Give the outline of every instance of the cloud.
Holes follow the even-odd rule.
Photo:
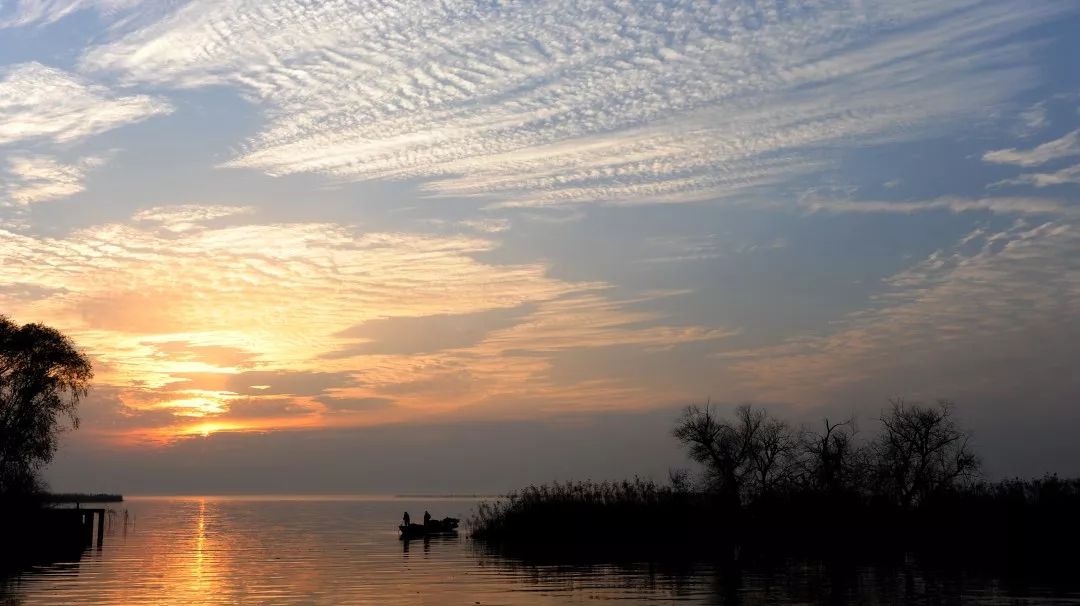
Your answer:
[[[353,380],[349,372],[294,371],[282,370],[274,371],[247,371],[236,373],[178,373],[172,376],[177,380],[166,387],[170,390],[183,391],[198,390],[202,391],[225,392],[249,396],[318,396],[331,389],[344,387],[352,384]]]
[[[1006,215],[1040,214],[1045,215],[1076,215],[1080,210],[1077,205],[1054,199],[1030,197],[1002,197],[970,198],[946,196],[929,200],[909,201],[881,201],[819,198],[815,196],[802,198],[798,205],[812,212],[847,213],[889,213],[910,214],[919,212],[942,211],[957,214],[966,212],[981,211]]]
[[[73,164],[65,164],[52,157],[37,155],[7,157],[0,168],[0,201],[22,206],[64,198],[84,191],[87,172],[103,163],[103,158],[97,157],[82,158]]]
[[[338,398],[322,396],[315,399],[320,403],[326,406],[330,412],[352,412],[386,408],[393,405],[393,401],[386,398]]]
[[[372,320],[340,332],[335,336],[360,342],[326,355],[331,358],[336,358],[378,354],[409,355],[461,348],[475,345],[491,332],[518,323],[528,310],[524,308],[509,308],[454,315],[443,314],[420,317],[402,317]]]
[[[459,225],[483,233],[498,233],[506,231],[510,229],[511,223],[508,219],[502,218],[482,218],[480,219],[468,219],[459,222]]]
[[[196,229],[177,233],[113,223],[80,230],[60,239],[3,232],[0,236],[0,252],[5,269],[0,279],[0,301],[8,314],[23,321],[43,321],[67,331],[94,356],[101,384],[134,387],[137,393],[124,395],[134,406],[157,393],[153,405],[168,401],[159,391],[185,374],[196,372],[237,372],[224,360],[193,358],[190,353],[160,348],[157,344],[188,343],[188,347],[223,347],[251,355],[245,362],[251,370],[293,372],[308,371],[338,372],[355,369],[316,361],[321,354],[340,348],[344,341],[333,335],[366,319],[475,311],[508,307],[569,292],[580,286],[545,278],[542,265],[497,266],[480,264],[468,255],[492,249],[490,241],[461,237],[443,238],[391,233],[358,233],[347,227],[324,224],[252,225]],[[274,385],[274,381],[260,379],[256,384]],[[221,401],[213,395],[200,398]]]
[[[682,292],[659,292],[638,300],[613,301],[594,293],[549,300],[539,303],[537,311],[529,316],[525,322],[495,332],[479,345],[495,357],[506,355],[529,355],[540,352],[552,352],[570,349],[633,345],[642,347],[663,349],[676,345],[724,338],[733,334],[729,330],[709,328],[695,325],[683,326],[654,325],[661,316],[655,312],[632,311],[628,308],[633,304],[680,294]]]
[[[983,161],[999,164],[1008,164],[1026,167],[1036,166],[1060,159],[1080,155],[1080,130],[1075,130],[1057,139],[1043,144],[1029,150],[1021,150],[1010,148],[987,152],[983,156]]]
[[[486,402],[542,401],[567,406],[581,405],[599,394],[634,394],[639,406],[653,398],[627,377],[625,381],[588,377],[575,384],[561,384],[548,377],[553,358],[573,350],[626,346],[662,353],[686,343],[722,338],[728,332],[699,326],[667,326],[661,314],[630,309],[667,293],[651,294],[639,299],[613,300],[604,295],[607,284],[553,279],[542,264],[496,265],[476,259],[498,245],[486,238],[361,231],[344,225],[313,223],[220,225],[213,219],[240,219],[235,207],[189,205],[140,211],[137,222],[96,225],[56,238],[0,230],[0,308],[19,322],[41,321],[65,331],[93,358],[99,387],[116,392],[121,412],[130,421],[116,432],[156,440],[221,431],[250,431],[383,422],[440,414]],[[198,225],[185,230],[160,229],[177,221]],[[543,415],[542,408],[525,409],[517,414]],[[244,403],[244,414],[230,412],[236,403]],[[392,406],[363,405],[386,399]]]
[[[1029,136],[1049,126],[1050,120],[1048,114],[1046,101],[1042,101],[1034,104],[1020,114],[1020,120],[1022,124],[1021,133]]]
[[[830,165],[824,148],[912,138],[924,129],[1005,99],[1036,80],[1024,47],[1012,41],[1017,33],[1073,9],[1063,3],[1037,2],[1018,14],[1009,2],[863,2],[858,5],[820,1],[781,6],[768,2],[577,3],[559,0],[515,4],[342,2],[304,3],[291,0],[195,0],[153,24],[87,52],[80,63],[86,71],[116,75],[125,81],[176,87],[233,85],[264,110],[268,122],[227,166],[255,168],[273,174],[320,172],[347,179],[422,178],[433,196],[478,196],[503,206],[566,206],[588,203],[689,202],[735,196],[760,187],[782,183]]]
[[[204,364],[206,368],[241,368],[250,367],[257,356],[253,353],[237,347],[196,345],[188,341],[174,341],[170,342],[148,342],[142,344],[150,347],[155,351],[151,356],[164,358],[176,362],[194,362]]]
[[[675,236],[653,237],[646,240],[649,247],[655,250],[660,254],[646,258],[643,262],[650,263],[662,263],[692,261],[703,261],[715,259],[737,252],[729,246],[725,248],[725,241],[715,234],[709,234],[704,236]]]
[[[195,229],[214,220],[250,214],[255,213],[255,208],[250,206],[206,205],[204,203],[155,207],[140,211],[132,217],[134,221],[145,223],[157,224],[170,231],[179,232]]]
[[[1021,219],[1000,232],[979,228],[958,241],[953,248],[938,251],[885,281],[885,288],[868,309],[851,314],[815,335],[791,338],[778,345],[718,354],[738,382],[758,398],[814,404],[865,398],[877,401],[891,394],[997,400],[1028,397],[1033,393],[1075,399],[1073,361],[1080,323],[1080,233],[1076,221],[1057,219],[1033,224]]]
[[[589,356],[606,356],[605,350],[633,349],[642,355],[644,374],[670,361],[667,356],[679,347],[722,340],[734,334],[731,330],[696,325],[676,326],[665,323],[665,315],[654,311],[637,311],[633,308],[679,293],[654,292],[632,300],[611,300],[600,293],[584,291],[538,302],[517,322],[469,336],[469,342],[452,343],[453,349],[408,355],[370,356],[362,380],[369,384],[368,395],[392,397],[402,409],[420,411],[431,408],[434,402],[451,400],[462,404],[456,409],[491,418],[534,418],[554,411],[647,408],[683,395],[670,387],[659,393],[638,376],[604,376],[598,364],[591,364],[576,377],[554,375],[556,361],[587,351]]]
[[[1029,150],[1020,150],[1012,148],[987,152],[983,157],[983,161],[1000,164],[1007,164],[1025,167],[1033,167],[1080,155],[1080,130],[1075,130],[1059,138],[1039,145]],[[1014,186],[1030,186],[1039,188],[1071,184],[1080,184],[1080,165],[1072,165],[1048,172],[1026,173],[1013,178],[1001,180],[990,185],[990,188]]]
[[[5,6],[0,6],[0,28],[36,25],[48,25],[79,11],[93,9],[107,14],[122,11],[137,6],[143,0],[16,0]]]
[[[141,121],[153,116],[171,113],[172,107],[164,100],[144,95],[118,95],[104,87],[62,70],[31,62],[8,67],[0,76],[0,145],[26,141],[46,140],[56,143],[69,143],[81,140],[124,125]]]
[[[1018,186],[1028,185],[1039,188],[1071,184],[1080,184],[1080,163],[1053,172],[1045,173],[1031,173],[1023,174],[1015,178],[1004,180],[994,183],[989,187]]]

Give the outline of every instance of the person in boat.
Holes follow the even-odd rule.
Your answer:
[[[403,525],[407,528],[409,527],[410,523],[410,517],[408,512],[406,511],[403,516]]]
[[[423,518],[425,527],[430,525],[431,516],[429,512],[425,511]]]

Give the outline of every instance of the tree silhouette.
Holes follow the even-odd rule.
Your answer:
[[[854,417],[838,422],[832,422],[827,418],[823,419],[823,431],[804,430],[801,437],[801,449],[803,454],[804,472],[804,479],[810,488],[825,493],[835,494],[847,491],[855,488],[866,464],[864,449],[860,448],[855,440],[857,429]]]
[[[735,411],[735,418],[731,421],[717,417],[708,403],[704,406],[691,405],[684,412],[673,431],[674,436],[688,447],[690,457],[705,466],[708,488],[734,506],[744,497],[757,497],[771,492],[779,485],[794,479],[795,463],[797,455],[797,440],[787,423],[770,417],[765,410],[747,405],[739,406]]]
[[[70,339],[55,329],[39,324],[18,325],[0,315],[0,495],[11,495],[39,490],[38,473],[41,467],[51,461],[57,447],[59,435],[69,422],[73,428],[78,426],[77,406],[81,398],[86,397],[93,374],[90,362],[75,347]]]
[[[764,411],[756,411],[754,415],[759,415],[763,419],[755,433],[749,455],[752,461],[751,485],[759,496],[767,496],[794,481],[796,477],[799,448],[798,440],[788,423],[778,419],[768,417]]]
[[[959,481],[974,479],[978,473],[980,465],[979,459],[969,447],[969,435],[961,429],[952,414],[950,401],[940,400],[936,406],[914,405],[899,399],[892,401],[892,408],[881,418],[882,432],[875,446],[877,473],[885,492],[892,495],[902,507],[909,508],[918,505],[932,495],[953,487]]]

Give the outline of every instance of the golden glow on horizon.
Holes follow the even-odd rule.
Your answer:
[[[536,413],[538,401],[550,407],[594,406],[606,397],[625,408],[649,402],[655,395],[618,381],[587,376],[553,380],[552,357],[572,349],[626,345],[660,350],[676,344],[722,338],[729,333],[714,328],[657,326],[658,314],[627,309],[647,299],[614,302],[603,295],[605,284],[565,282],[548,277],[544,265],[495,265],[479,262],[474,255],[495,249],[495,242],[475,237],[358,232],[333,224],[252,224],[213,228],[198,223],[196,208],[181,212],[182,230],[167,222],[174,213],[158,212],[151,222],[103,225],[78,231],[63,239],[35,238],[0,229],[0,254],[6,261],[0,287],[0,304],[16,321],[40,321],[64,330],[94,358],[96,389],[115,402],[113,438],[157,443],[218,433],[370,425],[469,410],[505,416]],[[440,318],[452,328],[457,315],[520,311],[517,321],[479,331],[471,342],[432,343],[398,353],[395,333],[378,338],[348,332],[370,320]]]

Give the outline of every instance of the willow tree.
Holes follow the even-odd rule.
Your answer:
[[[75,347],[70,339],[55,329],[39,324],[18,325],[0,315],[0,496],[33,491],[39,487],[38,472],[54,457],[60,433],[69,427],[78,428],[78,402],[87,395],[93,374],[90,362]]]

